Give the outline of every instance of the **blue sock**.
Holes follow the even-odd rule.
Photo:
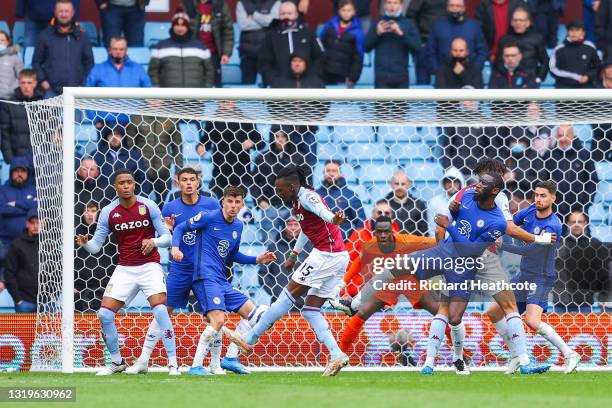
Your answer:
[[[522,320],[518,312],[514,312],[506,315],[506,321],[508,329],[508,334],[512,340],[517,354],[520,360],[520,364],[524,365],[529,363],[529,358],[527,354],[526,337]]]
[[[111,361],[117,364],[121,363],[122,359],[119,348],[119,338],[117,329],[114,320],[116,313],[109,309],[104,307],[101,307],[98,312],[98,316],[101,324],[103,338],[111,357]]]
[[[270,307],[261,317],[259,321],[244,337],[245,341],[250,345],[254,344],[263,333],[271,327],[274,323],[288,312],[295,302],[295,301],[286,288],[285,288],[274,303]]]
[[[338,345],[329,328],[328,322],[326,320],[322,315],[319,308],[307,306],[302,307],[302,315],[308,322],[315,333],[318,340],[325,344],[330,353],[332,359],[333,359],[343,354]]]
[[[442,341],[444,339],[445,335],[446,326],[448,322],[448,318],[442,314],[438,314],[434,316],[434,317],[430,326],[429,334],[429,338],[426,350],[427,350],[427,353],[425,365],[433,368],[435,365],[435,360]]]
[[[174,332],[172,324],[166,306],[163,304],[158,304],[153,309],[153,315],[160,328],[162,341],[166,350],[169,365],[177,367],[176,348]]]

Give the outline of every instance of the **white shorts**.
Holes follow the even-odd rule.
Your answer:
[[[510,278],[502,266],[500,255],[492,252],[487,248],[482,255],[484,268],[482,269],[477,269],[474,281],[489,285],[490,284],[495,284],[503,282],[510,283]],[[492,296],[500,292],[500,290],[491,290],[487,291],[481,291],[484,295]]]
[[[347,251],[333,253],[323,252],[317,249],[313,249],[308,257],[304,261],[295,271],[292,276],[292,280],[297,283],[312,288],[308,291],[308,295],[313,295],[322,298],[333,298],[336,293],[336,287],[342,280],[349,262],[349,256]]]
[[[133,266],[128,266],[118,265],[115,269],[107,285],[103,296],[112,298],[128,304],[135,296],[141,289],[146,298],[159,293],[166,293],[165,277],[161,265],[157,263],[151,262],[143,265]]]

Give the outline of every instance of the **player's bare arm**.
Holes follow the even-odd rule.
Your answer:
[[[257,256],[256,260],[257,264],[266,264],[274,261],[278,259],[277,258],[276,256],[273,252],[269,251],[267,251]]]

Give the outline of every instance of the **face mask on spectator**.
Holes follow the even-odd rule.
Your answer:
[[[510,145],[510,147],[512,154],[516,155],[520,155],[523,154],[526,148],[523,144],[519,143],[514,143]]]
[[[465,15],[463,12],[453,12],[449,13],[449,15],[451,18],[457,22],[463,22]]]
[[[385,11],[385,16],[389,18],[399,18],[401,15],[401,10],[395,13],[392,13],[388,11]]]
[[[467,57],[454,57],[452,58],[453,62],[458,63],[465,64],[467,61]]]
[[[281,20],[282,25],[285,29],[293,27],[296,24],[297,20],[293,19],[286,18]]]
[[[115,64],[120,64],[124,62],[125,58],[126,57],[115,57],[111,56],[112,59]]]
[[[0,52],[1,52],[5,51],[8,47],[8,45],[6,44],[0,44]]]

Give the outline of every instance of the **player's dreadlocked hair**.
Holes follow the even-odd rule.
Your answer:
[[[489,173],[493,173],[503,176],[508,170],[507,166],[500,160],[494,159],[488,157],[484,157],[479,160],[475,165],[473,169],[473,174],[477,175]]]
[[[300,186],[308,188],[313,189],[313,187],[309,185],[303,169],[301,166],[297,166],[292,164],[285,167],[278,172],[276,179],[286,179],[293,183],[298,183]]]

